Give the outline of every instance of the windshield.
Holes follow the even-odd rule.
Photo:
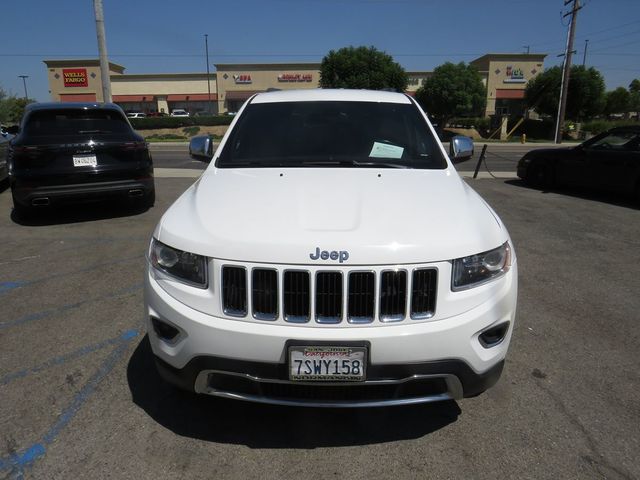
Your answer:
[[[331,101],[316,101],[312,102],[291,102],[251,104],[246,107],[230,135],[216,164],[218,168],[257,167],[369,167],[443,169],[447,167],[436,139],[432,134],[424,118],[413,104]]]
[[[122,114],[115,110],[81,109],[53,109],[32,112],[26,120],[25,132],[32,136],[73,135],[89,133],[96,134],[125,133],[131,131],[128,123]]]

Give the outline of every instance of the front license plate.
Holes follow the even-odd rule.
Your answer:
[[[366,347],[336,346],[290,346],[289,351],[289,378],[293,381],[317,381],[360,382],[366,380],[366,371],[367,351]]]
[[[89,156],[73,156],[73,163],[74,167],[90,166],[94,167],[97,166],[97,158],[94,154]]]

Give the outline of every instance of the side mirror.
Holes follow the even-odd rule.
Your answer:
[[[470,159],[474,153],[474,145],[473,140],[469,137],[458,135],[451,138],[450,145],[450,156],[451,160],[455,163]]]
[[[211,137],[207,135],[203,135],[199,136],[196,136],[191,139],[189,145],[189,153],[191,157],[198,160],[210,161],[213,156],[213,141]]]
[[[15,125],[14,125],[12,126],[11,126],[6,129],[7,133],[8,133],[12,135],[16,135],[18,134],[20,130],[19,126]]]

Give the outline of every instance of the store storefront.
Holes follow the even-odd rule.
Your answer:
[[[110,76],[113,100],[125,110],[154,114],[170,114],[173,109],[184,109],[191,113],[212,114],[237,112],[245,101],[254,94],[272,89],[297,89],[318,88],[320,81],[320,63],[236,64],[215,64],[215,73],[187,73],[125,74],[123,66],[110,62]],[[524,91],[527,82],[543,70],[544,54],[487,54],[471,62],[480,72],[487,90],[487,102],[486,115],[521,115],[524,109]],[[46,60],[51,96],[53,101],[102,101],[100,69],[98,59],[84,60]],[[418,89],[432,73],[427,71],[409,71],[409,83],[406,93],[413,96]]]

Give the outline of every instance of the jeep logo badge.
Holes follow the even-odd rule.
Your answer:
[[[319,260],[317,259],[326,260],[339,260],[339,263],[343,263],[344,261],[348,260],[349,256],[348,251],[330,251],[322,250],[322,252],[318,246],[314,253],[309,254],[310,260]]]

